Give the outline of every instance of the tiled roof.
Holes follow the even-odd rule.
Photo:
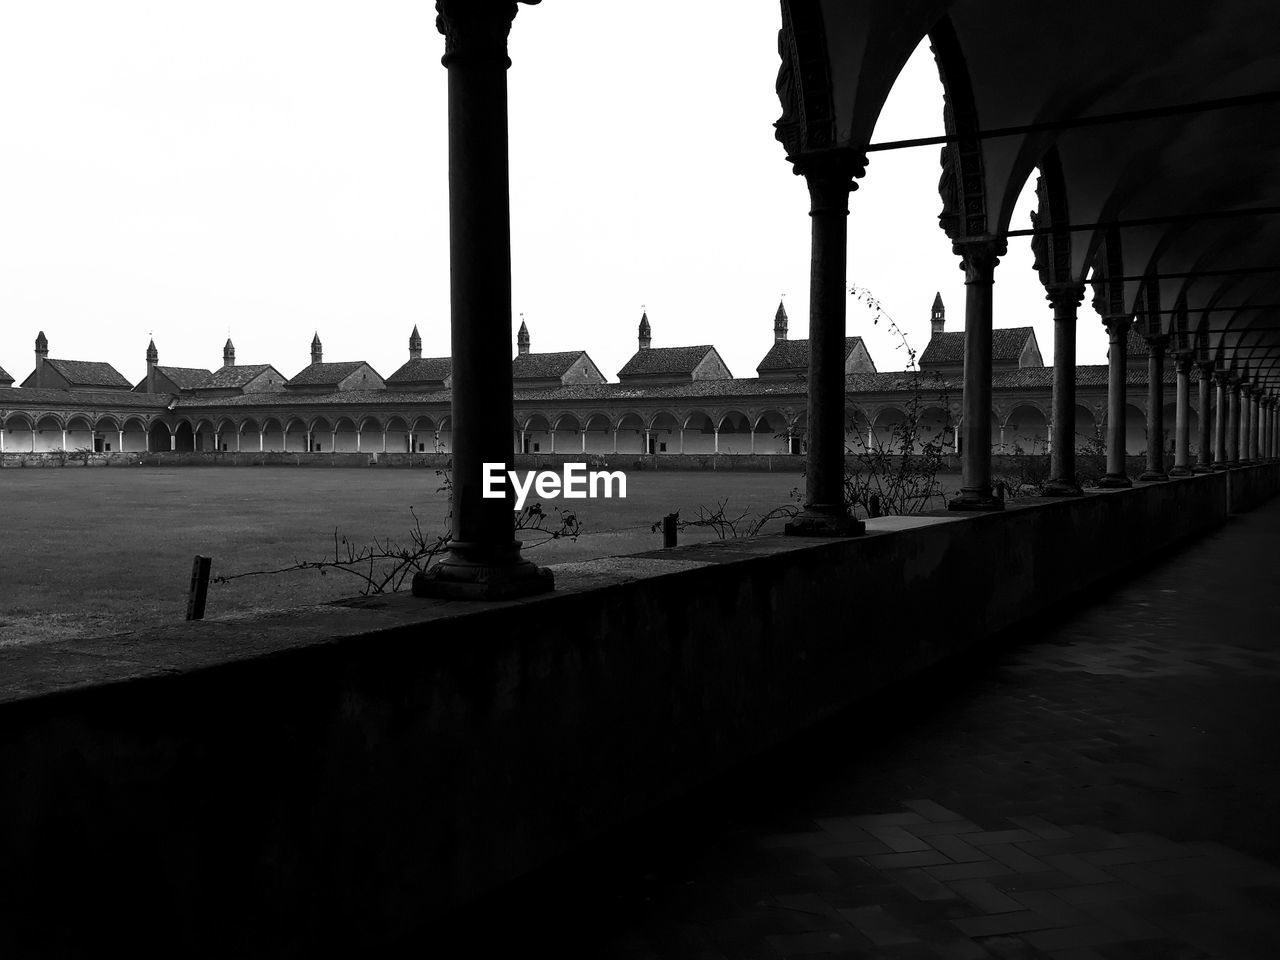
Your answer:
[[[15,380],[0,366],[0,382],[12,383]]]
[[[22,388],[13,388],[4,397],[11,404],[92,407],[124,407],[163,410],[174,400],[169,394],[156,394],[114,390],[64,390],[44,388]]]
[[[795,369],[808,369],[808,339],[776,341],[757,367],[757,371]],[[862,341],[862,337],[846,337],[845,342],[845,357],[847,358]]]
[[[513,380],[529,379],[561,378],[585,352],[583,350],[560,352],[518,354],[513,361]]]
[[[651,348],[637,351],[617,375],[620,377],[627,376],[673,374],[691,374],[713,348],[712,344],[679,347]]]
[[[119,387],[131,389],[133,385],[120,374],[111,364],[102,362],[47,359],[43,362],[48,365],[65,379],[73,386],[100,387]]]
[[[314,363],[305,368],[287,382],[291,386],[321,386],[336,385],[366,363],[362,361],[349,361],[347,362]]]
[[[162,366],[156,366],[157,371],[165,375],[180,389],[190,389],[199,385],[212,374],[208,369]]]
[[[919,359],[920,365],[943,364],[962,364],[964,357],[964,331],[942,333],[932,337]],[[1017,361],[1033,332],[1032,327],[994,328],[992,334],[992,361]]]
[[[451,376],[452,362],[450,357],[440,357],[438,358],[427,358],[411,359],[387,378],[386,382],[390,384],[427,382],[442,382]]]
[[[225,366],[211,373],[201,382],[196,385],[199,389],[226,389],[243,387],[266,371],[272,369],[271,364]]]

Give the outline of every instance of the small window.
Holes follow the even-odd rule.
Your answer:
[[[105,443],[104,447],[104,451],[107,452],[111,452],[112,447],[110,443]]]
[[[538,453],[536,452],[540,452],[540,444],[535,442],[533,445],[533,452]]]
[[[659,442],[659,452],[663,453],[667,453],[667,446],[666,442]]]

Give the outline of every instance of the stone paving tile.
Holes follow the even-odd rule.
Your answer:
[[[483,902],[456,919],[459,942],[474,942],[475,930],[510,930],[511,947],[500,954],[550,953],[560,958],[695,958],[713,960],[777,960],[787,957],[1106,960],[1277,960],[1280,956],[1280,769],[1273,746],[1280,725],[1280,601],[1274,556],[1280,541],[1280,502],[1272,502],[1081,607],[1043,618],[991,655],[945,669],[865,705],[737,772],[665,815],[617,832],[582,855]]]

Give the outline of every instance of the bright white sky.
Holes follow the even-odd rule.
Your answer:
[[[289,377],[308,363],[311,334],[319,330],[327,360],[367,360],[385,376],[407,359],[407,335],[416,322],[428,356],[449,354],[445,72],[430,0],[202,0],[44,0],[0,6],[0,365],[20,381],[32,370],[35,333],[45,330],[53,357],[109,361],[135,382],[145,374],[145,346],[153,334],[164,365],[216,368],[229,331],[241,363],[271,362]],[[807,336],[809,247],[806,191],[775,140],[778,7],[769,2],[548,0],[521,8],[512,31],[510,85],[514,311],[526,315],[536,352],[585,348],[611,380],[633,351],[642,303],[649,311],[656,346],[714,343],[736,376],[749,376],[771,343],[773,314],[783,292],[794,338]],[[938,149],[931,147],[876,154],[851,203],[849,279],[872,290],[920,350],[928,339],[928,307],[940,289],[954,330],[963,323],[963,276],[937,223]],[[926,44],[905,67],[876,129],[877,140],[941,133],[941,88]],[[1022,237],[996,271],[996,326],[1034,325],[1046,362],[1052,362],[1052,322]],[[851,302],[848,332],[865,336],[880,370],[901,369],[907,359],[864,309]],[[1087,307],[1081,314],[1079,362],[1105,363],[1105,332]],[[1025,224],[1029,187],[1014,223]]]

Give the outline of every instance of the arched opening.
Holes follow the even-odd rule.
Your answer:
[[[70,416],[66,422],[66,431],[65,450],[81,453],[88,452],[103,452],[99,444],[95,444],[95,432],[87,416],[77,414]]]
[[[177,425],[173,433],[173,449],[178,452],[191,452],[196,449],[195,442],[196,438],[195,431],[190,421],[182,420]]]
[[[526,420],[522,428],[522,453],[548,453],[552,451],[552,437],[550,425],[546,417],[540,414],[535,414]]]
[[[788,427],[788,417],[778,410],[768,410],[761,413],[756,419],[753,429],[754,436],[753,440],[755,452],[763,454],[788,454],[790,442]]]
[[[221,452],[239,452],[239,430],[237,424],[228,418],[224,418],[217,423],[215,430],[216,449]]]
[[[905,412],[897,407],[888,407],[876,412],[871,423],[871,448],[891,454],[898,454],[914,451],[914,438],[910,433],[910,429]]]
[[[148,444],[150,452],[155,453],[169,452],[176,448],[176,439],[172,427],[166,422],[162,420],[156,420],[151,423],[148,432]]]
[[[617,421],[614,432],[615,440],[615,453],[642,454],[645,450],[645,434],[644,421],[637,413],[626,413]]]
[[[584,426],[585,452],[590,453],[605,454],[613,451],[613,435],[612,422],[608,416],[602,413],[593,413],[587,419]]]
[[[360,452],[360,436],[359,431],[352,417],[343,416],[334,421],[331,447],[334,453],[351,453]]]
[[[753,435],[749,421],[745,414],[737,411],[729,411],[722,416],[718,424],[718,452],[724,454],[748,454],[752,452]]]
[[[652,438],[653,452],[658,453],[681,453],[681,432],[680,423],[673,414],[664,411],[657,414],[652,418],[650,425],[650,434]]]
[[[236,427],[233,441],[236,449],[242,452],[260,452],[263,448],[262,426],[254,418],[245,418]]]
[[[441,417],[436,430],[436,452],[444,454],[452,453],[452,421],[451,417],[446,415]]]
[[[416,416],[410,424],[411,450],[415,453],[436,453],[437,445],[436,437],[437,431],[436,422],[430,417],[426,416]]]
[[[583,452],[585,440],[580,423],[576,416],[566,413],[561,415],[554,421],[551,438],[553,452],[562,453],[576,453]]]
[[[10,453],[22,453],[33,452],[35,448],[36,428],[33,420],[26,413],[14,413],[3,419],[3,425],[0,429],[4,440],[3,451]]]
[[[1047,452],[1049,431],[1047,418],[1041,410],[1029,404],[1020,404],[1011,411],[1002,429],[1002,445],[1004,453],[1014,455],[1039,455]]]
[[[953,454],[955,450],[955,432],[950,412],[943,407],[931,406],[922,411],[916,424],[916,452],[923,452],[925,445],[930,445],[938,452],[944,454]]]
[[[264,452],[285,452],[285,435],[283,423],[279,419],[272,417],[268,417],[263,420],[260,428],[262,432],[261,444]]]
[[[391,416],[385,423],[383,428],[385,436],[385,452],[404,453],[411,452],[412,448],[409,435],[409,426],[406,420],[399,416]]]
[[[716,433],[714,424],[711,418],[707,413],[700,411],[693,411],[686,416],[682,426],[682,436],[683,452],[690,454],[713,454],[716,450]]]
[[[359,422],[356,433],[357,448],[359,452],[368,453],[374,453],[383,452],[383,433],[381,424],[374,416],[364,416]]]
[[[314,453],[333,452],[333,424],[326,418],[321,416],[313,419],[308,426],[309,452]]]
[[[307,426],[303,421],[296,417],[291,417],[284,422],[282,449],[286,452],[306,453],[308,449]]]

